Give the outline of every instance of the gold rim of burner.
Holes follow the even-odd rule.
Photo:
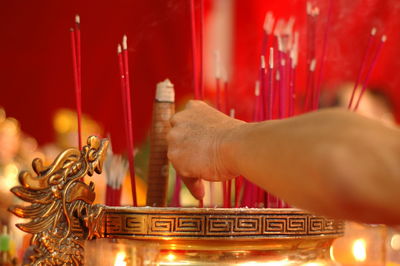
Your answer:
[[[112,238],[118,243],[123,240],[132,241],[137,241],[149,243],[156,243],[161,250],[209,250],[228,251],[239,250],[243,251],[262,250],[266,251],[273,250],[299,250],[323,248],[329,248],[336,237],[331,237],[317,237],[302,239],[303,238],[293,239],[260,239],[246,240],[236,239],[236,241],[232,241],[232,239],[214,240],[215,239],[203,240],[189,240],[181,239],[183,240],[169,239],[140,239],[118,238]]]
[[[277,240],[333,239],[342,236],[344,232],[344,222],[315,215],[296,209],[284,209],[234,208],[230,209],[224,208],[177,208],[137,207],[106,207],[102,231],[105,238],[118,238],[142,240],[144,239],[153,240],[184,241],[192,240],[196,241],[225,240],[241,242],[272,239]]]

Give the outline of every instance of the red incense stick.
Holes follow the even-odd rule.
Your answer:
[[[80,22],[80,17],[81,16],[77,15],[75,17],[75,24],[76,42],[76,48],[77,62],[78,80],[80,90],[82,89],[82,85],[81,78],[82,77],[81,72],[81,41]]]
[[[293,62],[293,58],[292,61],[290,68],[289,88],[290,95],[289,104],[289,117],[292,117],[294,114],[295,97],[295,89],[296,71],[296,66]]]
[[[377,63],[378,59],[383,47],[383,45],[387,40],[387,36],[385,35],[383,35],[376,51],[369,68],[365,79],[362,86],[362,89],[359,96],[356,104],[354,108],[354,111],[357,111],[358,108],[362,97],[368,85],[369,80],[374,69]]]
[[[322,54],[320,60],[320,66],[317,80],[316,87],[317,92],[316,97],[317,98],[316,103],[318,103],[320,95],[322,83],[322,80],[324,72],[324,66],[326,57],[328,40],[329,35],[331,27],[331,21],[332,13],[333,1],[331,0],[327,0],[329,1],[328,8],[328,16],[325,28],[322,49]],[[314,105],[314,109],[317,109],[318,105]]]
[[[314,73],[316,65],[316,60],[314,59],[312,59],[308,69],[307,80],[306,94],[305,111],[310,111],[313,105],[314,95]]]
[[[272,34],[274,25],[275,19],[272,12],[267,12],[264,20],[263,29],[263,38],[261,51],[261,55],[266,56],[267,49],[269,38],[271,35]]]
[[[240,198],[242,190],[243,184],[243,176],[239,176],[235,178],[235,208],[238,208],[240,205]]]
[[[196,35],[195,14],[194,0],[189,0],[190,2],[190,9],[191,27],[191,31],[192,59],[193,77],[194,97],[196,99],[201,99],[200,91],[199,86],[199,76],[198,78],[199,73],[198,66],[199,68],[198,59],[197,39]]]
[[[77,61],[77,54],[76,41],[75,32],[73,28],[71,28],[70,31],[71,42],[72,54],[73,63],[74,81],[75,94],[76,104],[77,113],[78,127],[78,146],[80,150],[82,147],[81,126],[81,118],[82,114],[81,105],[81,92],[79,82],[79,75]]]
[[[267,75],[268,89],[268,106],[267,119],[270,120],[271,120],[273,116],[274,96],[274,83],[273,79],[274,63],[274,48],[272,47],[270,47],[269,62],[269,66]]]
[[[356,90],[361,81],[362,75],[366,66],[368,57],[371,52],[372,45],[374,41],[377,29],[375,27],[371,29],[370,35],[368,41],[367,48],[361,63],[358,73],[357,79],[352,92],[348,106],[348,109],[351,109],[353,102]]]
[[[278,48],[279,46],[278,53],[278,65],[279,69],[277,70],[280,71],[276,74],[279,74],[279,95],[280,99],[279,110],[279,118],[281,119],[285,118],[287,105],[286,104],[287,100],[286,93],[286,85],[285,83],[286,75],[285,71],[286,67],[286,55],[283,49],[282,39],[278,37],[278,44],[279,42]]]
[[[222,108],[222,94],[220,82],[221,73],[220,64],[220,55],[218,51],[215,51],[215,72],[216,90],[216,106],[219,111],[223,111]]]
[[[229,109],[230,111],[229,96],[229,89],[228,91],[229,86],[228,81],[228,79],[225,75],[224,84],[224,88],[225,104],[225,113],[227,113]]]
[[[294,42],[291,52],[290,50],[289,79],[289,89],[290,93],[289,106],[289,115],[290,117],[294,115],[295,100],[296,96],[295,91],[296,73],[296,69],[298,61],[298,53],[299,39],[299,35],[297,31],[294,35]]]
[[[267,119],[268,105],[267,106],[268,97],[268,93],[266,81],[266,67],[265,56],[263,55],[261,55],[260,74],[260,90],[261,98],[260,115],[261,121]]]
[[[128,134],[129,132],[128,141],[128,156],[129,166],[131,178],[131,188],[132,192],[133,206],[135,207],[137,206],[136,185],[135,179],[134,158],[134,144],[133,140],[132,117],[131,96],[130,92],[129,71],[128,57],[127,44],[127,36],[124,34],[122,43],[123,53],[122,51],[124,66],[125,78],[126,104],[127,116]]]
[[[198,57],[199,63],[199,87],[201,100],[204,100],[204,85],[203,56],[203,48],[204,42],[203,44],[204,34],[204,0],[200,0],[200,21],[199,25],[200,29],[199,44],[199,59]]]

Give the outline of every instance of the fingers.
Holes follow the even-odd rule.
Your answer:
[[[182,180],[189,190],[194,197],[198,200],[199,200],[203,199],[205,192],[203,183],[201,179],[196,178],[192,178],[182,177]]]

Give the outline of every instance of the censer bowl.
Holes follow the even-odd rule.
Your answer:
[[[106,207],[103,223],[102,235],[105,239],[86,241],[85,246],[85,265],[147,265],[323,265],[338,265],[331,259],[330,250],[332,242],[343,234],[344,228],[344,222],[313,215],[297,209],[267,209],[245,208],[234,209],[216,208],[181,208],[125,207]],[[124,264],[118,264],[117,258],[120,253],[124,252]],[[105,256],[110,262],[104,261]]]

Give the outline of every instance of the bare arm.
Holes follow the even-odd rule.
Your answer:
[[[291,204],[318,213],[334,217],[377,223],[400,223],[400,131],[386,127],[374,121],[344,110],[332,109],[312,113],[285,120],[256,123],[247,123],[227,117],[201,102],[192,101],[185,110],[172,119],[173,127],[169,135],[169,157],[179,173],[188,177],[185,181],[192,193],[200,199],[203,195],[202,185],[198,178],[209,180],[222,180],[231,178],[240,174]]]

